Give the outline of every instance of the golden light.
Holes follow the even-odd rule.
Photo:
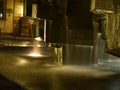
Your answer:
[[[41,47],[40,43],[39,45],[38,43],[37,47]]]
[[[18,62],[15,64],[20,65],[24,65],[28,64],[28,61],[23,59],[18,59]]]
[[[21,4],[21,16],[23,16],[23,6]]]
[[[2,12],[1,14],[0,12],[0,18],[4,17],[3,16]]]
[[[37,41],[41,41],[44,40],[40,37],[33,38]]]
[[[35,57],[39,57],[44,56],[38,53],[30,53],[29,56]]]
[[[25,47],[29,45],[23,44],[20,46]]]

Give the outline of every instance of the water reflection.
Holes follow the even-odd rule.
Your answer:
[[[29,62],[27,60],[23,59],[19,59],[16,63],[16,65],[28,65]]]

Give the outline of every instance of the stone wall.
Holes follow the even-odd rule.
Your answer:
[[[119,10],[120,12],[119,7],[120,7],[118,1],[119,0],[111,0],[109,1],[111,2],[106,2],[110,0],[99,0],[100,1],[95,0],[97,1],[96,4],[97,5],[99,5],[95,7],[97,8],[95,10],[94,8],[94,13],[99,14],[97,15],[101,14],[106,18],[103,20],[101,20],[102,24],[101,28],[102,30],[100,31],[105,31],[101,33],[104,34],[104,38],[102,39],[105,39],[106,43],[105,49],[106,47],[106,52],[116,56],[120,57],[120,14]],[[97,11],[97,9],[100,9],[100,12]],[[108,12],[109,10],[114,11],[112,12]],[[101,2],[104,1],[104,3]],[[100,4],[101,7],[99,7]],[[112,7],[109,7],[110,6]]]
[[[91,10],[93,10],[100,11],[98,10],[107,11],[115,11],[115,6],[114,8],[115,0],[91,0]]]
[[[118,9],[119,9],[117,5],[116,10],[117,11],[113,14],[108,14],[107,17],[108,17],[107,20],[107,27],[105,31],[106,31],[106,35],[107,39],[106,37],[107,47],[106,48],[107,52],[119,57],[120,57],[120,13]]]
[[[6,12],[6,16],[6,19],[4,20],[0,20],[0,24],[1,32],[4,33],[12,33],[13,29],[13,13],[10,14]],[[6,7],[6,10],[7,12],[7,9],[12,9],[13,11],[13,6],[14,0],[7,0],[6,5],[7,3]]]
[[[18,35],[20,27],[19,28],[20,21],[20,17],[23,17],[23,14],[24,10],[23,12],[24,4],[24,0],[14,0],[14,12],[13,25],[14,26],[13,31],[14,35]]]
[[[24,0],[7,0],[6,5],[6,19],[4,20],[0,20],[0,24],[1,32],[4,33],[13,33],[13,31],[15,28],[19,20],[19,18],[23,16],[23,4]],[[13,13],[9,14],[7,11],[7,9],[12,9],[13,11]]]
[[[116,14],[106,14],[106,28],[105,33],[107,45],[107,49],[110,50],[114,48],[115,48],[116,44],[116,28],[117,30],[116,25]]]

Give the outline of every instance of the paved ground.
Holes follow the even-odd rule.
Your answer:
[[[95,67],[91,66],[72,66],[66,65],[68,66],[62,65],[64,66],[59,66],[55,65],[51,59],[52,58],[46,58],[48,59],[42,58],[30,58],[21,56],[18,55],[19,51],[19,48],[15,48],[17,49],[6,49],[7,51],[0,49],[0,71],[1,75],[0,82],[0,90],[26,90],[24,89],[31,90],[120,90],[120,77],[119,72],[104,70],[96,69]],[[11,87],[12,89],[9,88]]]

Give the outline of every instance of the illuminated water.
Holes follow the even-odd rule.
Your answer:
[[[81,66],[73,65],[66,65],[58,66],[54,64],[54,65],[49,62],[51,58],[44,59],[36,58],[30,58],[22,57],[18,55],[20,50],[19,48],[13,48],[11,49],[6,49],[6,51],[2,49],[0,49],[0,73],[10,79],[21,85],[25,87],[29,90],[120,90],[120,84],[119,86],[120,80],[120,78],[119,71],[115,71],[111,70],[97,68],[96,66],[92,65],[85,65]],[[21,50],[22,52],[26,49],[29,53],[30,48],[25,48]],[[16,51],[18,52],[13,52]],[[7,90],[9,90],[8,88]],[[10,53],[11,52],[13,53]]]
[[[37,45],[39,45],[39,41],[35,40],[34,39],[33,45],[33,49],[29,55],[29,56],[38,57],[42,56],[39,50],[39,46]]]

